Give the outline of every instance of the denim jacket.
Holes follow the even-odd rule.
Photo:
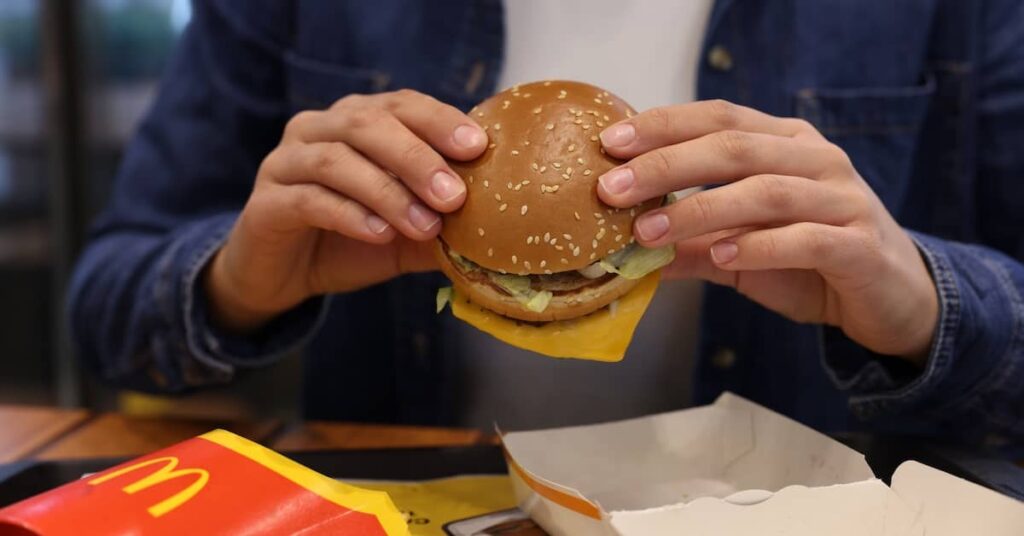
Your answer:
[[[699,99],[723,98],[777,115],[804,117],[843,148],[898,221],[912,233],[937,285],[942,315],[923,371],[865,350],[834,329],[796,324],[722,287],[708,287],[705,297],[697,374],[697,402],[707,402],[724,389],[734,391],[825,431],[859,428],[1024,442],[1024,57],[1024,4],[1016,0],[870,0],[717,0],[708,23],[698,81]],[[154,103],[126,153],[109,206],[96,223],[71,285],[69,309],[78,350],[87,365],[106,380],[134,389],[173,393],[227,381],[243,370],[267,364],[300,347],[306,351],[305,406],[310,417],[444,424],[458,405],[447,360],[459,358],[441,335],[431,295],[444,281],[435,274],[413,275],[344,295],[309,300],[251,337],[231,337],[210,324],[198,276],[227,234],[246,199],[262,158],[275,146],[289,117],[301,109],[324,108],[343,95],[413,88],[465,109],[492,94],[502,61],[504,11],[497,0],[254,1],[206,0],[199,2]]]

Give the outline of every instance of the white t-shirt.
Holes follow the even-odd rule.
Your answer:
[[[463,323],[450,320],[449,331],[461,353],[462,425],[489,428],[495,421],[508,429],[571,425],[623,418],[684,407],[689,402],[692,365],[697,333],[700,287],[696,281],[664,282],[638,328],[626,357],[620,364],[553,359],[510,347]],[[498,88],[543,79],[571,79],[589,83],[613,92],[639,110],[694,100],[699,53],[712,0],[630,0],[506,0],[506,57]]]

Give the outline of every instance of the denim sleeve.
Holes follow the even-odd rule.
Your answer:
[[[916,370],[893,358],[874,354],[855,344],[834,328],[824,328],[824,361],[836,384],[850,393],[850,404],[855,413],[866,418],[888,416],[922,418],[968,435],[972,433],[1024,437],[1024,305],[1020,292],[1024,287],[1024,266],[1012,258],[986,247],[943,240],[920,233],[911,233],[933,276],[939,296],[940,317],[924,370]]]
[[[1024,128],[1024,48],[1020,30],[1024,27],[1024,3],[1014,0],[991,0],[983,4],[979,29],[980,43],[975,66],[977,159],[975,196],[976,244],[959,243],[919,233],[911,233],[934,278],[940,301],[940,319],[924,371],[917,370],[896,359],[869,353],[832,328],[823,328],[824,363],[838,385],[849,392],[852,410],[864,417],[893,418],[910,426],[923,420],[946,427],[952,434],[1010,438],[1018,441],[1024,438],[1024,241]]]
[[[168,68],[155,101],[125,153],[108,207],[94,225],[88,244],[76,266],[70,286],[68,307],[74,340],[81,360],[102,378],[121,386],[148,391],[172,392],[230,380],[238,369],[266,364],[300,346],[315,329],[325,305],[322,299],[311,300],[282,316],[255,335],[237,338],[218,331],[209,321],[201,283],[203,268],[223,243],[249,193],[261,158],[274,147],[287,118],[282,70],[282,39],[288,23],[281,9],[287,2],[196,1],[193,17]]]

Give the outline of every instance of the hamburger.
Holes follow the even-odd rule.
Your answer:
[[[634,218],[662,204],[658,198],[627,208],[617,208],[604,204],[597,196],[597,177],[622,163],[604,152],[598,135],[604,128],[633,115],[635,111],[618,97],[598,87],[571,81],[544,81],[515,86],[480,103],[469,112],[489,135],[489,148],[475,161],[449,163],[467,184],[467,198],[461,209],[443,216],[443,226],[434,248],[441,269],[452,282],[455,294],[479,308],[526,327],[577,320],[617,305],[618,301],[637,288],[644,279],[674,259],[674,247],[648,249],[637,245],[632,233]],[[452,296],[443,288],[439,298],[439,309]]]

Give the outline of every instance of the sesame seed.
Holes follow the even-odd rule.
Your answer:
[[[587,169],[583,172],[584,176],[588,176],[592,174],[592,170],[588,169]]]
[[[605,236],[606,232],[606,228],[602,227],[602,229],[601,227],[596,235],[596,240],[600,240]]]
[[[532,236],[528,236],[526,240],[527,245],[531,245],[533,242],[533,236],[531,235]]]
[[[551,81],[545,81],[544,83],[543,81],[543,86],[545,86],[546,87],[551,85]]]
[[[546,269],[545,268],[544,273],[549,275],[553,273],[552,272],[550,269]]]
[[[617,234],[615,237],[615,241],[617,242],[621,242],[623,235],[621,234]]]
[[[474,178],[471,174],[468,178],[468,182],[471,184],[475,183],[474,182]]]
[[[577,117],[579,117],[583,115],[583,113],[582,111],[578,111],[573,114]]]
[[[552,165],[555,169],[559,169],[561,168],[561,164],[557,162],[552,163]]]
[[[525,215],[526,214],[528,210],[528,206],[526,205],[522,205],[521,210],[521,215]]]
[[[485,233],[483,228],[478,228],[478,232],[479,236],[483,237]]]
[[[563,258],[561,258],[560,261],[563,264],[569,264],[567,259]]]
[[[619,229],[617,225],[616,224],[612,224],[611,226],[614,231],[618,231]]]
[[[507,271],[503,269],[499,269],[499,272],[502,274],[507,274]]]
[[[565,240],[572,240],[572,236],[569,234],[565,233],[562,235]]]
[[[483,129],[485,132],[489,130],[489,125],[485,125],[484,124]]]
[[[541,166],[539,170],[540,173],[542,173],[546,171],[547,167],[548,166]]]
[[[602,154],[606,154],[606,152],[602,146],[600,149],[600,153]]]
[[[570,175],[571,176],[573,172],[573,168],[572,167],[568,167],[566,170],[566,174]]]
[[[607,91],[603,91],[602,94],[602,96],[607,97],[609,96],[609,93]]]
[[[573,151],[576,149],[576,145],[574,144],[570,144],[569,148],[568,146],[568,151]]]
[[[553,246],[557,244],[558,238],[556,237],[550,239],[550,244]]]
[[[531,267],[531,263],[528,261],[524,261],[524,267],[528,270],[532,269]]]
[[[545,243],[549,243],[550,241],[550,233],[548,232],[546,232],[543,238]]]
[[[516,255],[512,255],[511,259],[513,264],[517,264],[517,257]]]
[[[532,112],[535,114],[539,114],[542,110],[542,108],[540,107],[535,107]]]
[[[605,125],[605,123],[601,121],[596,121],[596,125],[599,127],[604,127]]]
[[[528,146],[530,145],[530,141],[528,140],[524,140],[523,144],[524,146]]]
[[[598,136],[594,135],[590,137],[590,140],[595,142],[599,141],[599,140]]]
[[[523,93],[523,98],[530,98],[532,94],[528,92],[524,94]]]
[[[557,246],[554,246],[556,250],[561,251],[565,250],[564,249],[564,247],[560,245],[555,245]]]
[[[559,96],[556,98],[561,99],[565,99],[567,94],[565,90],[561,90]]]
[[[577,247],[573,248],[573,254],[576,258],[577,257],[580,255],[580,248],[579,246],[575,246]]]
[[[602,103],[601,99],[597,98],[594,98],[593,101],[598,104],[602,104]]]
[[[585,163],[583,159],[581,158],[577,158],[577,163],[581,165],[583,165]]]
[[[550,192],[555,192],[559,189],[559,185],[556,184],[556,185],[551,186],[549,189]]]
[[[500,194],[498,193],[494,194],[495,201],[501,201],[502,199]]]
[[[554,124],[552,123],[547,123],[545,128],[548,130],[553,130],[554,128]]]
[[[613,254],[615,251],[615,249],[608,249],[607,253],[609,254]]]
[[[570,175],[568,173],[564,173],[561,175],[563,179],[568,180],[570,179]]]
[[[582,125],[583,130],[588,130],[592,127],[588,124],[584,124],[586,125]]]
[[[489,257],[493,257],[493,248],[488,248],[488,249],[487,253]]]
[[[629,214],[630,212],[630,216],[633,217],[635,216],[635,209],[633,208],[631,208]]]
[[[522,189],[523,183],[518,183],[514,188],[515,191],[518,191]]]
[[[607,115],[603,115],[603,119],[606,121],[610,121],[609,116]]]
[[[508,182],[507,185],[506,184],[508,190],[511,190],[513,186],[511,182]]]
[[[596,249],[598,245],[598,243],[596,239],[595,239],[593,240],[592,241],[592,249]]]
[[[542,260],[540,263],[540,267],[543,268],[547,265],[546,260]]]
[[[478,111],[477,116],[482,118],[483,116],[484,118],[484,114],[483,112],[479,112]]]
[[[597,223],[599,225],[603,225],[605,224],[605,220],[602,216]]]
[[[496,123],[494,126],[494,128],[496,131],[500,131],[501,129],[501,125],[500,123]],[[506,102],[508,102],[507,100]]]
[[[532,182],[531,181],[527,179],[528,180],[524,180],[520,183],[523,185],[528,185]]]
[[[588,112],[587,113],[592,115],[596,117],[599,116],[599,112],[598,112],[595,110],[588,110]]]
[[[511,101],[505,100],[504,99],[502,109],[507,109],[509,106]]]
[[[592,252],[589,257],[590,260],[594,260],[597,254]]]
[[[511,153],[514,156],[516,156],[520,154],[518,150],[512,150]]]
[[[583,123],[581,119],[577,119],[573,121],[573,123],[578,125]]]
[[[595,219],[601,219],[602,217],[602,215],[598,212],[593,213]]]
[[[516,92],[513,92],[513,96],[518,97],[520,96],[520,93],[518,91],[514,91]]]
[[[531,164],[532,169],[537,170],[539,169],[538,163],[534,162]]]
[[[485,179],[483,182],[485,188],[489,188],[489,181]]]
[[[580,221],[580,216],[578,212],[574,211],[574,216],[577,221]]]
[[[504,212],[507,208],[508,204],[506,203],[502,203],[499,207],[499,211],[502,212]]]
[[[496,146],[496,144],[494,143],[490,143],[488,147],[490,149],[494,149]]]

